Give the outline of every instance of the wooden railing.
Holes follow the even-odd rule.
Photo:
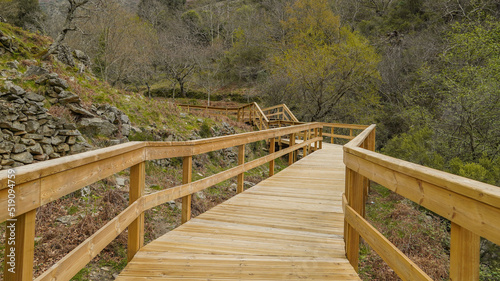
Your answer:
[[[36,208],[46,204],[130,167],[130,185],[129,206],[35,280],[69,280],[97,255],[122,232],[128,227],[128,260],[144,245],[144,211],[178,198],[182,198],[182,223],[189,221],[191,214],[191,195],[206,188],[233,177],[237,177],[237,192],[243,192],[244,172],[269,162],[270,169],[269,174],[274,175],[274,159],[288,154],[290,162],[294,161],[294,151],[302,148],[309,149],[315,143],[317,149],[322,140],[320,136],[323,125],[318,123],[307,124],[228,136],[184,142],[133,142],[16,168],[14,174],[0,170],[0,222],[7,221],[7,237],[10,237],[10,225],[16,227],[11,237],[15,237],[15,273],[10,272],[7,263],[4,269],[4,280],[32,280],[33,274],[34,244]],[[183,184],[148,195],[144,194],[146,173],[145,161],[172,157],[183,157]],[[192,156],[230,147],[238,147],[238,166],[191,183]],[[245,145],[255,141],[269,140],[270,148],[268,155],[245,163]],[[275,139],[287,135],[291,139],[304,132],[317,132],[303,142],[291,145],[285,149],[275,152]],[[9,259],[11,250],[11,245],[5,249],[5,260]],[[10,205],[16,206],[12,216],[7,211]],[[9,194],[15,194],[14,201],[9,201]]]
[[[247,122],[252,124],[256,126],[260,130],[264,130],[269,129],[269,120],[257,103],[253,102],[239,107],[228,108],[224,107],[203,106],[191,105],[177,105],[183,108],[190,112],[190,110],[199,110],[204,111],[208,113],[216,115],[235,116],[238,122]]]
[[[346,166],[346,187],[343,203],[346,224],[344,237],[346,242],[346,254],[353,267],[358,268],[359,242],[360,235],[403,280],[430,280],[432,279],[364,219],[366,194],[369,181],[374,181],[451,221],[450,272],[450,280],[479,280],[479,267],[480,237],[483,237],[500,246],[500,188],[495,186],[450,174],[373,152],[375,145],[375,125],[372,125],[344,146],[344,162]]]
[[[262,109],[263,113],[267,116],[270,121],[274,121],[278,120],[283,121],[288,121],[299,122],[299,121],[291,111],[286,105],[287,104],[282,104]]]

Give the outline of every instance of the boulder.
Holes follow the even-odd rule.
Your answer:
[[[14,95],[21,96],[25,94],[27,92],[19,86],[15,85],[10,81],[6,81],[4,87],[5,90],[9,93]]]
[[[118,128],[114,125],[109,122],[109,121],[98,118],[82,118],[78,124],[78,126],[80,131],[88,134],[95,135],[99,134],[107,136],[114,136],[118,130]]]
[[[58,97],[61,104],[76,103],[80,102],[80,98],[75,94],[68,91],[63,91],[59,93]]]
[[[32,154],[26,151],[25,152],[16,154],[11,154],[11,159],[18,162],[25,164],[29,164],[33,163],[33,159],[34,161]]]
[[[45,97],[41,95],[36,94],[32,92],[28,92],[27,94],[26,92],[25,98],[29,100],[37,102],[41,102],[45,100]]]
[[[29,66],[27,70],[24,74],[25,77],[34,76],[39,76],[49,74],[49,72],[47,69],[37,66],[31,65],[33,66]]]
[[[66,80],[59,78],[50,78],[52,79],[48,79],[48,83],[50,86],[57,87],[61,87],[59,88],[65,89],[69,88],[69,85]]]

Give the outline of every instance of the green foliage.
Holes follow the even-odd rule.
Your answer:
[[[288,20],[282,24],[287,31],[287,36],[284,41],[278,44],[286,46],[284,50],[274,55],[268,66],[271,74],[270,81],[273,85],[267,91],[273,103],[286,103],[297,114],[299,119],[304,121],[333,120],[340,117],[345,112],[344,108],[355,108],[357,104],[363,104],[362,100],[369,100],[373,107],[377,102],[376,91],[379,74],[376,67],[379,61],[379,57],[366,39],[346,27],[340,27],[339,19],[332,12],[325,1],[300,0],[296,2],[288,11]]]
[[[212,137],[212,134],[209,122],[206,119],[202,124],[199,131],[199,135],[203,138],[208,138]]]
[[[444,164],[444,160],[433,148],[433,142],[432,142],[434,135],[431,129],[427,128],[420,129],[411,129],[408,133],[404,133],[389,140],[382,150],[382,152],[391,156],[401,159],[424,165],[438,169],[442,169]]]

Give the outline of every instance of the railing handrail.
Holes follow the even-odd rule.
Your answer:
[[[483,237],[495,243],[500,245],[500,188],[495,186],[444,172],[374,152],[374,137],[375,125],[371,125],[360,134],[344,146],[344,162],[346,166],[346,190],[344,204],[347,226],[345,235],[346,243],[346,254],[352,265],[357,268],[360,234],[392,268],[402,279],[431,280],[418,267],[363,219],[367,184],[369,180],[376,182],[445,218],[452,221],[450,275],[451,280],[479,280],[479,258],[480,242],[479,237]],[[386,248],[380,248],[381,243]],[[414,275],[408,276],[409,271]]]
[[[87,179],[81,181],[73,175],[66,190],[58,190],[58,194],[63,194],[57,198],[42,194],[46,189],[42,192],[41,180],[57,176],[61,178],[63,173],[79,168],[84,168],[89,165],[120,157],[126,157],[120,166],[111,167],[102,174],[107,176],[100,177],[96,181],[130,167],[140,162],[165,158],[190,156],[249,143],[291,133],[292,132],[304,130],[311,126],[321,127],[321,123],[310,123],[302,125],[252,132],[212,138],[177,142],[131,142],[101,149],[55,159],[16,168],[16,187],[20,189],[30,188],[30,194],[26,194],[20,199],[25,202],[19,202],[19,208],[16,216],[27,212],[90,184],[95,177],[86,173],[80,177]],[[6,183],[8,178],[8,171],[3,169],[0,173],[0,182]],[[0,209],[7,209],[7,201],[0,197]],[[0,211],[0,223],[9,218],[8,214]],[[8,189],[7,185],[1,185],[0,190]],[[39,191],[37,195],[32,195],[34,189]]]

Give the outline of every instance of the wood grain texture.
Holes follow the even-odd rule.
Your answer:
[[[342,150],[340,146],[324,145],[323,149],[311,154],[270,178],[200,215],[142,248],[122,272],[116,281],[141,280],[297,280],[301,279],[316,280],[360,280],[356,273],[345,257],[343,236],[343,218],[341,198],[344,187],[344,168],[341,158]]]
[[[361,233],[361,235],[365,240],[399,276],[403,280],[414,280],[431,281],[432,279],[424,272],[395,246],[359,214],[351,207],[348,204],[345,208],[345,217],[350,226],[357,232]],[[459,279],[462,280],[470,280],[468,279]]]
[[[130,261],[137,252],[144,244],[144,214],[145,213],[141,212],[136,220],[132,222],[128,229],[128,245],[127,253],[128,261]],[[145,169],[146,163],[142,162],[130,168],[130,182],[129,201],[129,205],[140,199],[144,195],[145,189],[145,176],[146,174]]]
[[[480,258],[480,236],[452,222],[451,227],[450,254],[450,280],[453,281],[466,280],[475,281],[479,280]]]

